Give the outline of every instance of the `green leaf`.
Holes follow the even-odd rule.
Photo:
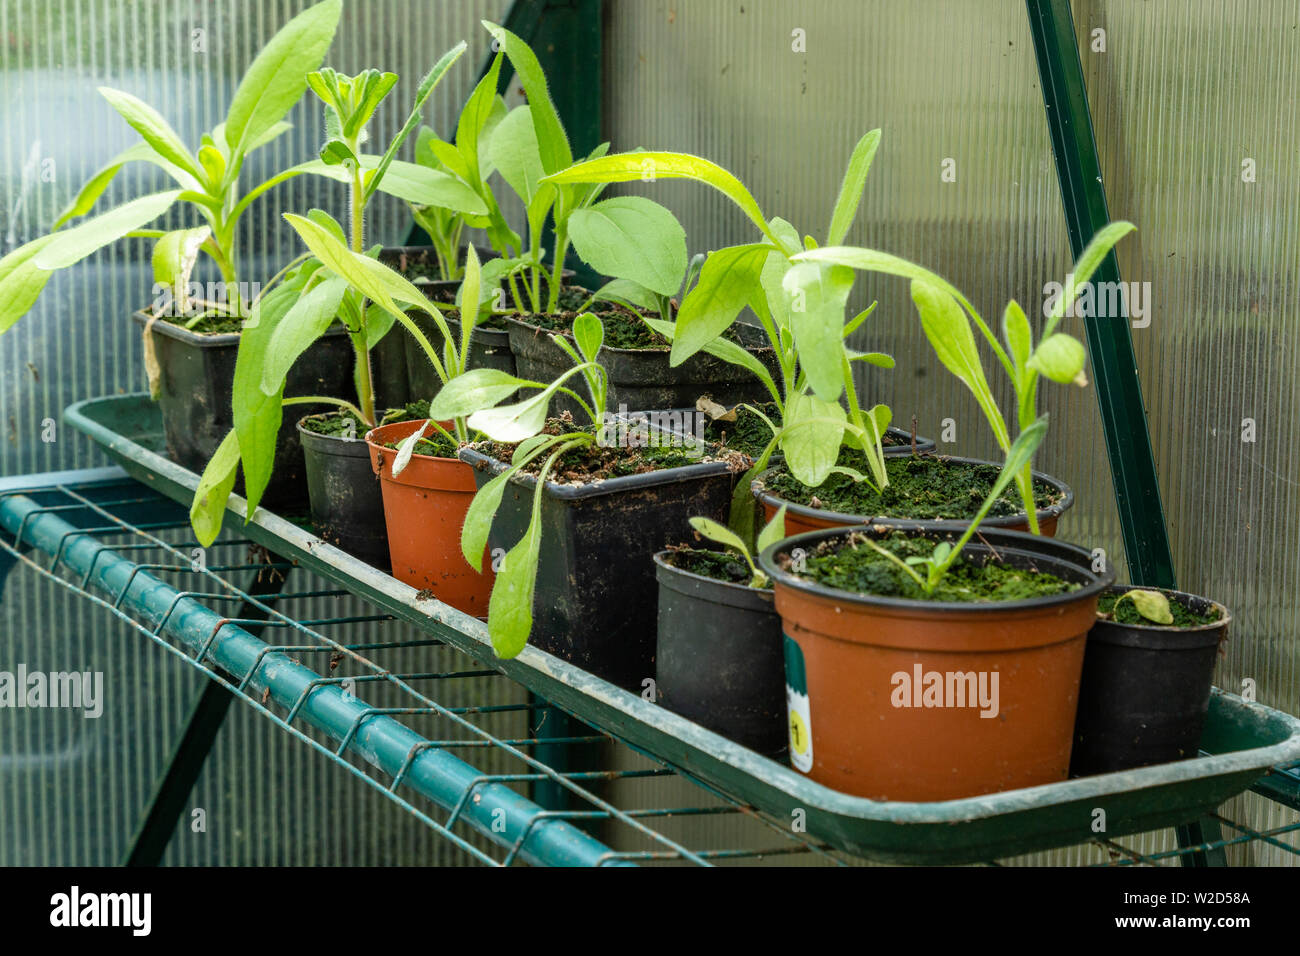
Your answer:
[[[832,246],[840,244],[847,234],[857,213],[868,172],[879,143],[881,131],[877,129],[866,133],[856,145],[849,161],[831,217],[826,244]]]
[[[365,189],[365,198],[368,199],[381,184],[400,147],[419,124],[423,106],[445,74],[466,50],[467,44],[463,40],[444,54],[419,84],[411,110],[403,127],[389,145],[372,176],[368,178]]]
[[[542,523],[539,516],[543,485],[540,479],[534,492],[534,501],[531,519],[523,538],[506,554],[496,576],[489,602],[489,632],[495,653],[502,659],[509,659],[518,655],[526,645],[532,628],[532,611],[542,531]]]
[[[846,350],[849,361],[862,361],[880,368],[889,369],[893,369],[896,364],[892,356],[884,353],[873,352],[867,353],[860,353],[853,350]]]
[[[496,170],[527,207],[535,198],[540,187],[540,180],[545,174],[530,108],[525,105],[511,110],[496,128],[492,136],[488,152],[489,157]]]
[[[1097,231],[1075,263],[1072,272],[1072,284],[1065,288],[1052,311],[1049,321],[1061,318],[1069,309],[1081,288],[1090,280],[1092,275],[1119,240],[1137,228],[1133,223],[1126,221],[1117,221],[1108,224]]]
[[[702,536],[708,539],[734,549],[743,556],[749,558],[749,551],[744,541],[724,525],[705,517],[696,516],[689,519],[690,526]]]
[[[982,406],[991,405],[996,406],[982,366],[969,320],[953,297],[943,289],[922,279],[914,279],[911,285],[911,295],[920,316],[925,333],[941,363],[970,389]]]
[[[260,299],[254,310],[254,321],[246,323],[240,336],[232,385],[232,415],[245,482],[245,496],[248,502],[248,517],[253,514],[269,482],[274,466],[276,443],[282,420],[282,390],[273,395],[264,394],[260,386],[268,348],[278,326],[299,299],[299,290],[282,284]]]
[[[572,328],[574,338],[579,350],[586,361],[592,363],[596,362],[598,353],[603,343],[604,329],[599,319],[593,314],[584,312],[575,319]]]
[[[371,304],[366,310],[364,322],[366,337],[366,348],[368,352],[374,349],[376,345],[386,337],[396,323],[396,316],[381,307]]]
[[[458,119],[455,147],[463,157],[470,184],[477,186],[482,184],[482,158],[479,148],[479,135],[487,123],[495,107],[497,85],[504,53],[497,53],[490,68],[478,82],[462,110]]]
[[[1086,387],[1087,381],[1083,371],[1086,360],[1086,351],[1081,342],[1071,336],[1059,333],[1055,333],[1042,340],[1026,363],[1026,367],[1039,372],[1054,381],[1063,384],[1074,383]]]
[[[785,526],[785,520],[787,505],[784,502],[758,535],[756,547],[756,551],[760,553],[770,546],[786,537]]]
[[[205,180],[202,168],[176,132],[159,113],[150,106],[131,94],[107,87],[100,87],[99,91],[128,124],[162,157],[201,181]]]
[[[481,573],[485,549],[488,543],[491,526],[510,478],[518,471],[518,467],[512,467],[499,474],[478,490],[466,512],[461,537],[462,555],[470,566]]]
[[[419,206],[435,206],[473,215],[486,215],[487,206],[477,192],[456,177],[421,165],[393,160],[377,190]],[[324,176],[346,184],[352,180],[347,169],[315,160],[292,168],[289,172],[296,174],[307,173]],[[371,154],[362,154],[359,159],[362,170],[374,169],[382,158]]]
[[[676,367],[723,334],[732,324],[745,306],[759,280],[771,249],[762,243],[728,247],[712,252],[705,261],[697,285],[684,297],[677,315],[669,365]]]
[[[56,237],[52,233],[27,243],[0,259],[0,335],[32,308],[52,273],[35,265],[35,257]]]
[[[204,548],[211,546],[220,533],[227,500],[234,486],[240,455],[236,433],[232,429],[224,438],[205,468],[195,492],[190,511],[190,520],[198,542]]]
[[[545,425],[550,399],[569,378],[586,371],[589,366],[583,365],[570,369],[548,385],[541,392],[522,401],[497,408],[481,409],[470,416],[468,422],[470,427],[479,431],[496,441],[506,443],[519,442],[536,435],[542,431]]]
[[[1003,319],[1003,333],[1016,368],[1022,370],[1026,367],[1032,349],[1032,332],[1027,317],[1018,303],[1013,300],[1007,304]]]
[[[162,168],[175,178],[184,189],[199,190],[202,185],[195,177],[162,158],[147,142],[139,142],[126,149],[101,169],[85,184],[71,203],[60,215],[50,230],[57,231],[70,220],[89,212],[125,163],[136,161],[149,162]]]
[[[635,309],[654,311],[659,308],[658,296],[638,283],[623,279],[612,279],[593,294],[593,299],[616,302]]]
[[[519,388],[529,386],[542,387],[539,383],[516,377],[498,369],[482,367],[465,372],[447,382],[433,399],[430,405],[429,414],[435,421],[445,421],[468,416],[478,411],[494,407],[499,402],[514,395]]]
[[[232,99],[225,124],[225,138],[234,155],[245,153],[281,120],[287,111],[301,98],[307,87],[307,75],[320,66],[331,43],[342,11],[342,0],[323,0],[294,17],[272,37],[259,53],[243,76]]]
[[[561,121],[549,93],[544,73],[535,55],[523,40],[508,30],[484,19],[483,25],[497,41],[501,51],[510,61],[523,88],[529,104],[543,167],[550,174],[572,165],[573,160],[571,149]]]
[[[348,169],[359,168],[359,160],[350,147],[342,139],[331,139],[321,148],[319,155],[322,162],[329,166],[343,166]]]
[[[803,394],[794,397],[787,403],[780,446],[790,470],[796,479],[811,487],[817,487],[825,481],[837,461],[843,437],[847,414],[837,402],[827,402],[811,395]]]
[[[710,185],[731,199],[765,235],[769,233],[769,227],[755,199],[738,179],[728,171],[705,159],[684,153],[647,151],[611,155],[579,163],[545,177],[544,181],[559,184],[593,182],[604,183],[685,178]]]
[[[265,349],[260,386],[263,395],[274,396],[281,394],[285,386],[285,379],[294,363],[333,323],[338,313],[343,296],[348,287],[345,279],[334,277],[321,283],[297,300],[275,327]]]
[[[1121,599],[1128,598],[1141,616],[1155,623],[1165,625],[1172,625],[1174,621],[1169,602],[1166,596],[1158,591],[1139,589],[1135,589],[1125,592]]]
[[[202,245],[211,234],[211,227],[203,226],[198,228],[170,231],[156,241],[151,259],[154,281],[171,287],[177,291],[177,300],[183,300],[190,276],[195,265]]]
[[[792,298],[789,306],[791,326],[800,364],[814,393],[825,402],[836,402],[844,390],[844,345],[842,333],[847,302],[855,278],[852,270],[839,266],[828,267],[812,263],[802,263],[789,269],[783,280],[784,289]]]
[[[609,276],[629,279],[663,296],[674,296],[681,287],[688,264],[685,232],[673,214],[660,204],[642,197],[626,196],[605,200],[587,208],[573,211],[568,220],[569,236],[579,256],[596,271]]]
[[[141,228],[171,207],[180,195],[180,191],[170,191],[147,195],[131,201],[73,227],[54,234],[49,243],[44,244],[34,261],[37,268],[49,271],[67,267],[83,259],[104,246],[116,241],[132,231]]]
[[[318,208],[313,208],[307,213],[307,218],[314,223],[328,230],[331,235],[342,245],[347,246],[348,240],[341,224],[328,213]]]
[[[702,350],[706,353],[729,363],[746,369],[767,386],[769,393],[775,395],[779,393],[768,370],[756,357],[743,347],[720,336],[704,346]],[[642,316],[643,322],[670,342],[674,341],[675,325],[665,320]]]

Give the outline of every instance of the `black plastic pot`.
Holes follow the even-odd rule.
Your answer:
[[[149,330],[160,372],[160,405],[168,454],[174,462],[200,474],[233,425],[232,386],[240,333],[201,335],[159,318]],[[345,330],[339,326],[324,335],[303,353],[287,375],[287,395],[322,395],[355,399],[353,348]],[[280,427],[272,476],[261,503],[271,509],[292,510],[306,506],[307,486],[302,453],[296,429]],[[328,411],[329,405],[295,407],[296,412]],[[132,318],[143,326],[148,326],[150,315],[138,311]],[[235,487],[236,494],[243,494],[242,477]]]
[[[607,411],[616,412],[622,410],[692,408],[702,394],[728,407],[743,401],[765,401],[769,394],[757,378],[743,369],[701,351],[675,368],[670,366],[668,349],[623,349],[603,347],[598,355],[609,376]],[[551,332],[514,318],[506,320],[519,377],[549,383],[574,366],[571,358],[550,340]],[[742,324],[736,326],[747,350],[779,380],[778,361],[761,328]],[[566,410],[577,416],[581,408],[569,397],[558,394],[551,407],[552,415]],[[581,380],[572,387],[583,395]]]
[[[1147,624],[1123,624],[1098,618],[1087,639],[1070,771],[1072,776],[1087,776],[1197,757],[1218,650],[1227,633],[1230,617],[1226,608],[1204,597],[1165,589],[1165,596],[1200,614],[1218,606],[1221,617],[1209,625],[1186,629]],[[1122,594],[1131,587],[1110,587],[1106,593]]]
[[[498,369],[512,375],[516,374],[515,359],[510,347],[509,333],[505,329],[476,327],[471,334],[467,367],[471,369],[484,367]],[[441,388],[441,382],[427,355],[404,328],[406,371],[412,400],[432,399]],[[440,330],[430,317],[420,311],[409,315],[441,357],[444,339]],[[457,344],[462,328],[458,319],[447,317],[446,322]],[[460,283],[453,283],[451,290],[453,294]]]
[[[312,518],[316,533],[321,539],[386,572],[390,570],[387,528],[379,482],[372,468],[368,446],[361,434],[351,438],[317,433],[302,427],[305,419],[298,421],[296,430],[303,449]]]
[[[775,610],[773,591],[712,579],[677,568],[670,561],[671,551],[655,554],[656,574],[659,586],[656,689],[661,703],[672,711],[766,756],[784,758],[787,748],[785,680],[781,621]]]
[[[577,486],[547,482],[542,498],[540,558],[533,609],[531,644],[625,688],[640,693],[643,681],[655,676],[656,612],[657,590],[651,557],[657,552],[692,535],[689,518],[702,515],[723,522],[727,515],[734,476],[725,462],[711,462],[623,477]],[[529,523],[536,478],[518,475],[507,487],[490,534],[490,547],[509,549],[521,538]],[[460,459],[474,466],[475,481],[480,488],[508,466],[468,446],[460,450]]]

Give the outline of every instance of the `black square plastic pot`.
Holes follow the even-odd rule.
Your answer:
[[[313,525],[316,533],[323,540],[385,572],[391,570],[386,521],[378,478],[373,472],[368,445],[362,436],[348,437],[317,433],[303,427],[304,418],[297,423],[296,430],[302,445]]]
[[[159,318],[149,330],[160,372],[160,406],[168,455],[174,462],[200,474],[233,425],[232,392],[239,333],[201,335]],[[288,374],[285,395],[323,395],[355,400],[353,347],[345,329],[340,326],[326,333],[302,354]],[[307,505],[307,487],[303,457],[296,429],[291,419],[283,423],[278,434],[273,475],[261,502],[269,508],[293,509]],[[295,414],[324,412],[331,406],[294,406]],[[145,327],[151,316],[139,311],[132,318]],[[236,494],[244,494],[242,476],[235,487]]]
[[[767,390],[754,375],[744,369],[701,351],[675,368],[670,366],[668,349],[624,349],[603,347],[598,356],[609,377],[606,410],[616,413],[625,410],[694,408],[701,394],[729,407],[744,401],[759,402],[769,399]],[[573,359],[550,339],[551,332],[514,318],[506,320],[519,377],[549,383],[573,367]],[[779,363],[761,328],[738,323],[739,335],[746,349],[779,381]],[[567,410],[576,417],[582,414],[581,408],[570,398],[561,394],[552,401],[551,415]],[[585,392],[580,376],[566,383],[581,395]]]
[[[691,539],[690,517],[702,516],[725,522],[735,476],[726,462],[711,462],[573,486],[546,482],[541,505],[542,531],[530,644],[629,690],[643,691],[643,681],[655,677],[657,583],[653,556],[668,545]],[[508,549],[521,539],[529,523],[536,478],[520,475],[506,489],[489,537],[491,550]],[[474,467],[478,488],[509,466],[467,446],[459,456]]]
[[[658,588],[656,688],[660,703],[676,713],[759,753],[780,760],[787,752],[786,703],[782,624],[774,604],[774,591],[708,578],[674,566],[667,551],[655,555]]]

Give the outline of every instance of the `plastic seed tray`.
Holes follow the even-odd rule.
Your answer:
[[[455,647],[590,725],[740,805],[779,821],[805,820],[807,835],[828,846],[874,860],[901,863],[956,863],[980,861],[1091,841],[1110,845],[1115,837],[1190,823],[1211,815],[1226,799],[1251,788],[1300,809],[1300,773],[1285,768],[1300,764],[1300,720],[1216,690],[1211,701],[1201,757],[1169,764],[942,803],[879,802],[848,796],[817,785],[790,768],[734,744],[658,706],[529,646],[515,660],[499,661],[492,654],[485,624],[434,600],[421,600],[414,589],[326,544],[300,526],[261,508],[246,525],[243,499],[232,497],[226,527],[293,564],[307,567],[434,638]],[[67,409],[66,421],[105,447],[129,474],[158,493],[188,506],[199,477],[161,455],[161,420],[146,394],[87,400]],[[1106,811],[1105,840],[1092,830],[1097,808]],[[1273,833],[1241,837],[1279,842]],[[1147,862],[1124,850],[1121,861]],[[1205,847],[1186,847],[1173,853],[1203,852]],[[8,519],[5,500],[0,498],[0,516]]]

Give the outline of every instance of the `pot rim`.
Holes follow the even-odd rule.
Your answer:
[[[243,332],[207,333],[198,333],[168,321],[161,317],[155,317],[145,308],[134,311],[131,317],[138,323],[147,327],[151,319],[157,319],[152,326],[151,331],[186,343],[201,348],[207,348],[237,345]],[[335,323],[321,337],[336,337],[348,334],[345,326]]]
[[[366,432],[363,438],[367,445],[378,448],[383,451],[391,451],[372,437],[381,430],[403,425],[410,425],[421,423],[421,433],[427,428],[430,419],[418,420],[413,419],[408,421],[392,422],[385,425],[377,425]],[[413,453],[411,459],[423,459],[431,461],[450,461],[461,462],[458,457],[451,458]],[[409,434],[401,437],[408,438]]]
[[[809,551],[822,541],[857,533],[887,534],[901,531],[917,536],[936,531],[955,541],[962,533],[956,528],[901,528],[893,525],[870,524],[805,532],[774,543],[761,552],[758,559],[759,566],[772,578],[776,587],[785,587],[808,596],[838,603],[923,614],[948,614],[997,615],[1018,611],[1038,611],[1076,603],[1082,599],[1095,598],[1114,581],[1115,573],[1109,562],[1101,573],[1091,571],[1092,552],[1079,546],[1044,536],[1003,529],[982,531],[963,548],[963,553],[1011,552],[1030,558],[1039,557],[1073,565],[1091,580],[1073,591],[1015,601],[949,602],[896,598],[835,589],[802,578],[778,567],[774,559],[778,553],[802,546]]]
[[[660,583],[668,586],[663,576],[678,577],[690,582],[699,593],[716,590],[716,594],[711,594],[706,597],[704,593],[693,595],[712,602],[742,609],[771,612],[774,608],[774,590],[753,588],[746,585],[723,581],[679,568],[668,561],[666,557],[674,552],[670,549],[664,549],[653,555]],[[710,549],[692,549],[697,550],[714,550]]]
[[[1221,615],[1219,619],[1208,623],[1191,627],[1181,627],[1151,623],[1121,623],[1098,616],[1097,625],[1103,626],[1107,629],[1116,628],[1164,634],[1197,634],[1226,628],[1232,619],[1228,608],[1223,604],[1205,596],[1173,589],[1127,584],[1113,584],[1103,589],[1103,594],[1122,594],[1132,590],[1147,590],[1158,591],[1167,597],[1176,599],[1189,598],[1205,602],[1219,609]]]
[[[575,486],[559,484],[549,479],[546,483],[546,494],[562,500],[578,500],[629,491],[636,491],[692,479],[738,474],[727,461],[717,461],[662,469],[638,475],[620,476]],[[489,470],[495,477],[511,466],[468,445],[460,447],[458,458],[477,470]],[[532,489],[536,483],[536,477],[530,474],[517,474],[509,482]]]
[[[602,343],[601,351],[607,351],[616,355],[667,355],[671,350],[667,348],[632,349],[609,346]],[[546,329],[529,323],[512,315],[504,317],[506,322],[533,332],[542,332],[550,334],[560,334],[572,337],[571,331],[561,331]],[[775,349],[769,344],[741,346],[746,352],[756,356],[760,355],[775,354]],[[761,332],[761,328],[757,326],[750,326]],[[520,313],[526,315],[530,315],[539,313]]]
[[[787,512],[819,520],[839,522],[844,525],[887,524],[897,530],[946,529],[965,529],[971,522],[967,519],[933,519],[899,518],[886,515],[867,516],[847,514],[788,501],[765,489],[764,480],[773,472],[784,465],[778,464],[767,468],[751,481],[751,493],[762,504],[778,508],[785,503]],[[1062,494],[1061,501],[1036,510],[1036,515],[1040,523],[1052,518],[1058,518],[1075,503],[1074,491],[1063,481],[1048,474],[1034,470],[1031,474],[1036,482],[1040,481]],[[1027,518],[1025,511],[1016,514],[986,518],[981,523],[981,528],[1007,529]],[[1001,468],[999,463],[969,457],[945,455],[932,450],[918,451],[917,457],[928,455],[950,461]]]

